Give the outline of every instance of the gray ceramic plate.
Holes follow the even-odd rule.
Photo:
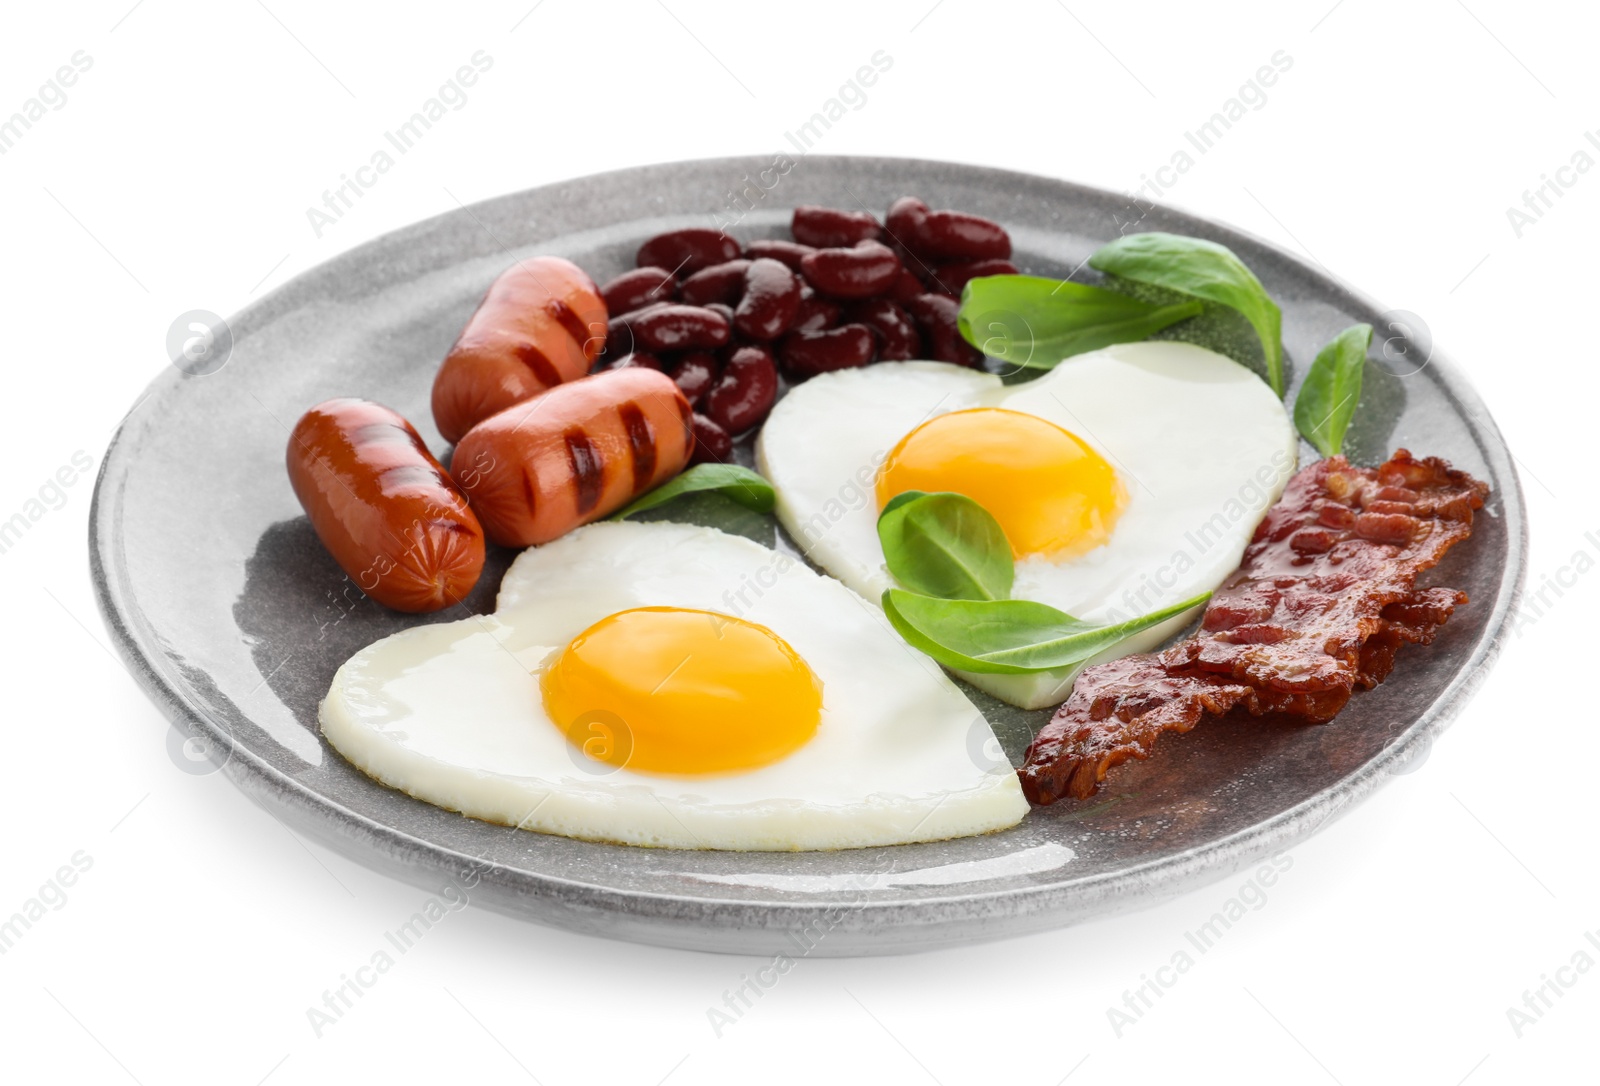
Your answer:
[[[1366,399],[1347,449],[1356,461],[1374,462],[1395,445],[1446,457],[1492,484],[1493,495],[1474,535],[1437,574],[1473,597],[1429,650],[1407,649],[1395,677],[1322,728],[1218,722],[1164,741],[1157,758],[1118,769],[1096,801],[1033,810],[1018,828],[987,837],[892,848],[813,854],[739,854],[632,849],[509,830],[448,813],[373,783],[334,753],[317,734],[317,705],[338,665],[358,648],[416,621],[359,598],[315,539],[288,486],[281,463],[289,427],[307,406],[336,394],[368,397],[398,408],[440,450],[427,403],[434,370],[490,280],[515,257],[549,252],[571,258],[602,280],[628,267],[641,240],[667,228],[726,220],[732,189],[751,207],[730,231],[741,238],[782,235],[796,203],[881,209],[903,193],[999,219],[1011,230],[1024,271],[1065,276],[1140,211],[1118,195],[1033,176],[926,161],[808,156],[780,175],[769,158],[698,161],[628,170],[517,193],[444,215],[376,240],[304,274],[230,320],[232,358],[215,374],[164,373],[122,426],[102,466],[91,524],[91,568],[104,618],[129,666],[179,730],[210,746],[232,780],[288,823],[357,859],[425,887],[475,878],[474,899],[502,911],[576,930],[674,946],[733,952],[843,955],[904,951],[1016,935],[1162,899],[1231,873],[1293,843],[1418,760],[1486,674],[1524,575],[1525,513],[1509,454],[1477,395],[1419,336],[1393,343],[1386,365],[1369,364]],[[1246,235],[1172,211],[1147,207],[1138,228],[1202,235],[1233,247],[1283,305],[1285,349],[1299,371],[1334,333],[1359,320],[1389,328],[1381,309],[1287,253]],[[1013,759],[1044,718],[983,702]],[[497,554],[466,607],[488,611],[509,554]]]

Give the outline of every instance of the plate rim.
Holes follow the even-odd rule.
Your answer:
[[[173,367],[158,373],[120,422],[101,460],[88,516],[89,570],[98,609],[124,666],[173,727],[208,739],[226,751],[221,769],[246,795],[275,815],[281,812],[319,840],[358,862],[424,887],[446,872],[474,871],[492,890],[474,902],[541,923],[659,945],[744,953],[761,941],[731,940],[728,946],[707,945],[704,934],[753,925],[769,936],[805,926],[841,906],[836,893],[815,901],[625,890],[594,882],[503,865],[433,842],[341,805],[272,766],[192,703],[157,651],[147,650],[130,609],[132,585],[118,574],[111,520],[121,497],[113,493],[113,472],[126,473],[134,410],[186,378]],[[1507,562],[1482,633],[1443,691],[1373,758],[1299,804],[1224,836],[1173,854],[1098,873],[1018,887],[848,903],[850,916],[832,931],[845,933],[816,947],[818,956],[893,953],[1011,937],[1063,926],[1122,907],[1145,907],[1211,883],[1305,838],[1376,792],[1422,746],[1442,734],[1481,686],[1504,647],[1527,582],[1529,531],[1526,504],[1515,461],[1489,409],[1461,371],[1434,345],[1427,363],[1441,389],[1464,416],[1482,455],[1505,484],[1497,493],[1507,529]],[[588,174],[488,197],[382,233],[305,269],[228,318],[229,327],[246,327],[267,316],[309,278],[456,221],[512,206],[532,193],[575,193],[600,180],[645,179],[687,167],[745,169],[772,156],[726,156],[655,163]],[[1127,195],[1084,183],[992,166],[910,157],[807,154],[804,158],[840,167],[959,171],[968,178],[986,174],[991,184],[1044,183],[1099,202]],[[1278,244],[1220,220],[1140,198],[1168,218],[1249,241],[1291,266],[1298,275],[1339,288],[1360,308],[1386,313],[1378,301]],[[1007,923],[992,926],[971,910],[1004,903]]]

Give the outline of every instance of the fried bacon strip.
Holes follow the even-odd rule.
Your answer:
[[[1417,459],[1403,448],[1377,469],[1353,468],[1342,456],[1326,459],[1299,471],[1257,530],[1238,570],[1215,592],[1197,634],[1159,653],[1129,656],[1089,668],[1078,677],[1072,695],[1034,739],[1019,775],[1029,801],[1045,805],[1067,794],[1080,799],[1093,795],[1111,768],[1131,758],[1147,759],[1162,731],[1187,732],[1204,718],[1239,708],[1256,715],[1281,714],[1310,723],[1325,723],[1339,713],[1357,687],[1369,689],[1388,677],[1401,644],[1427,644],[1467,595],[1451,588],[1416,588],[1416,578],[1471,532],[1473,512],[1481,508],[1489,487],[1438,458]]]

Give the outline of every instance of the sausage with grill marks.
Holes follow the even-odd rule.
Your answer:
[[[561,385],[531,401],[505,409],[473,428],[456,447],[451,474],[470,500],[490,538],[503,545],[521,547],[548,542],[581,525],[604,517],[684,470],[694,447],[690,404],[669,375],[643,366],[609,370]]]
[[[604,346],[608,312],[597,287],[586,273],[566,259],[545,256],[520,261],[498,276],[450,351],[436,377],[432,394],[432,412],[440,433],[447,441],[456,442],[475,424],[503,409],[585,375]]]
[[[479,522],[463,496],[408,421],[395,412],[368,400],[333,399],[311,408],[294,427],[285,457],[291,484],[322,544],[363,592],[387,607],[411,613],[436,611],[461,601],[478,581],[485,558],[484,534]]]

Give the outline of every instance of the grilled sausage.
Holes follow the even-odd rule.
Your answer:
[[[311,408],[294,427],[285,456],[291,485],[322,543],[361,590],[385,606],[407,612],[432,612],[458,603],[476,585],[486,556],[483,530],[467,502],[408,421],[394,411],[369,401],[349,398],[330,400]]]
[[[551,541],[578,526],[601,518],[682,471],[694,450],[690,406],[671,378],[658,370],[637,366],[605,371],[552,389],[534,401],[509,408],[475,426],[457,446],[452,464],[453,477],[471,501],[491,539],[504,545],[521,547]]]
[[[496,279],[452,348],[436,376],[432,394],[432,412],[439,431],[446,440],[455,444],[477,422],[560,384],[584,376],[603,348],[608,312],[597,288],[587,274],[569,261],[556,257],[538,257],[517,262]]]

